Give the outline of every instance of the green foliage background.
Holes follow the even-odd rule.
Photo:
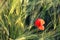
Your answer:
[[[0,40],[59,40],[60,38],[60,0],[0,0]],[[37,18],[41,18],[45,20],[46,24],[45,22],[45,30],[41,32],[37,32],[39,31],[37,28],[33,29],[31,28],[34,26],[34,22]],[[49,30],[50,27],[52,27],[54,28]],[[28,21],[28,23],[26,24],[26,21]],[[25,18],[30,17],[27,19]],[[28,24],[29,22],[29,25],[27,25]]]

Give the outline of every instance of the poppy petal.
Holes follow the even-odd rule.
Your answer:
[[[42,25],[46,23],[45,22],[43,19],[40,19],[40,21]]]
[[[35,22],[35,26],[40,26],[41,24],[40,20],[37,19]]]
[[[45,29],[44,26],[39,26],[38,29],[40,30],[44,30]]]

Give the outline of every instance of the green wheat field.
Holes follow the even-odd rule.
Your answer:
[[[0,0],[0,40],[60,40],[60,0]],[[44,27],[46,28],[43,30],[39,30],[35,27],[34,23],[37,18],[42,18],[45,22]]]

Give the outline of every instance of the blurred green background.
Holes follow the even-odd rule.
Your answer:
[[[60,0],[0,0],[0,40],[60,40]],[[34,26],[34,22],[37,18],[41,18],[45,20],[45,24],[44,27],[45,25],[45,30],[43,31],[39,30]]]

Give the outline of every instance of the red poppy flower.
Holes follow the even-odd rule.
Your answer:
[[[44,26],[43,26],[45,23],[46,22],[42,19],[38,18],[35,22],[35,26],[40,30],[44,30]]]

